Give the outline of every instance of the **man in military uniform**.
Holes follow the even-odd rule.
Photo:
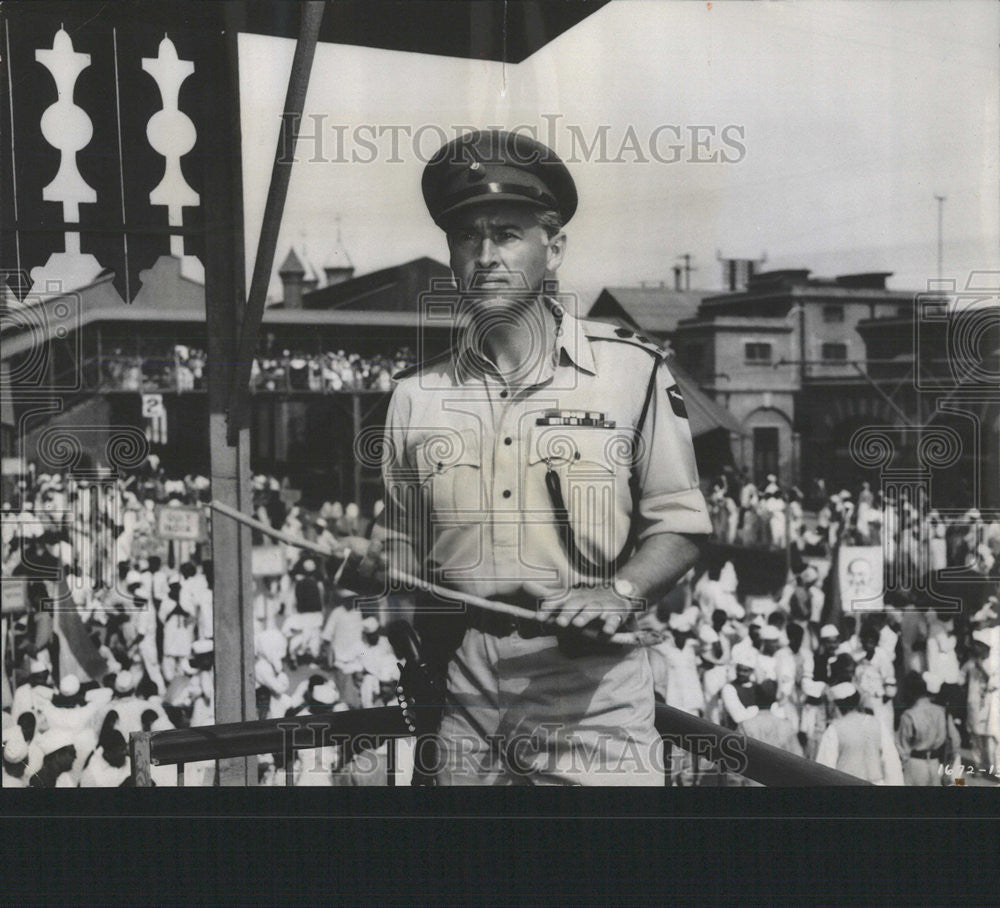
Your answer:
[[[421,186],[430,214],[446,236],[458,292],[436,302],[453,306],[454,342],[449,351],[398,374],[387,418],[384,470],[388,506],[379,532],[389,564],[455,590],[538,610],[546,625],[472,610],[451,621],[452,637],[443,654],[448,683],[436,767],[438,784],[663,784],[662,746],[654,727],[654,687],[646,650],[607,642],[618,631],[635,629],[635,614],[661,598],[696,561],[700,542],[711,532],[682,397],[656,344],[625,329],[576,319],[553,279],[566,251],[565,227],[578,201],[571,173],[549,148],[525,136],[488,130],[448,142],[426,165]],[[448,609],[448,604],[426,600],[417,617]],[[433,645],[443,633],[424,620],[424,640]],[[570,629],[591,628],[602,639],[589,642]]]

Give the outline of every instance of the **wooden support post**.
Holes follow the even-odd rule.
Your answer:
[[[140,732],[130,734],[130,749],[132,776],[135,787],[152,787],[150,743],[152,732]]]
[[[208,429],[210,443],[212,495],[238,510],[252,513],[252,492],[250,484],[250,431],[246,424],[235,427],[234,443],[229,445],[227,419],[229,391],[245,299],[245,283],[240,116],[237,41],[244,9],[243,4],[219,4],[219,28],[206,35],[204,66],[211,71],[205,82],[213,96],[204,102],[216,113],[204,122],[204,172],[202,205],[216,226],[205,235],[205,287],[208,349]],[[232,520],[212,519],[212,544],[214,571],[215,708],[217,723],[243,722],[255,719],[253,595],[251,562],[252,542],[249,528]],[[256,760],[253,756],[219,760],[218,785],[243,786],[256,784]]]

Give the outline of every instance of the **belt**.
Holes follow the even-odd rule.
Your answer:
[[[935,760],[939,760],[939,749],[933,750],[914,750],[910,752],[910,757],[916,759]]]

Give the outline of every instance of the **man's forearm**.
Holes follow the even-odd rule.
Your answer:
[[[617,577],[628,581],[634,585],[637,597],[649,603],[656,602],[672,589],[676,584],[697,562],[702,544],[706,537],[674,533],[661,533],[646,538],[635,553],[618,573]]]

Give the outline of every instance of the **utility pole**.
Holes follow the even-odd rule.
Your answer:
[[[691,254],[686,253],[677,257],[684,261],[683,270],[685,276],[684,283],[685,283],[684,290],[690,290],[690,273],[697,269],[690,265],[692,257]]]
[[[939,282],[942,278],[943,258],[943,206],[947,196],[939,195],[934,195],[938,205],[938,241],[937,264],[937,276]]]

